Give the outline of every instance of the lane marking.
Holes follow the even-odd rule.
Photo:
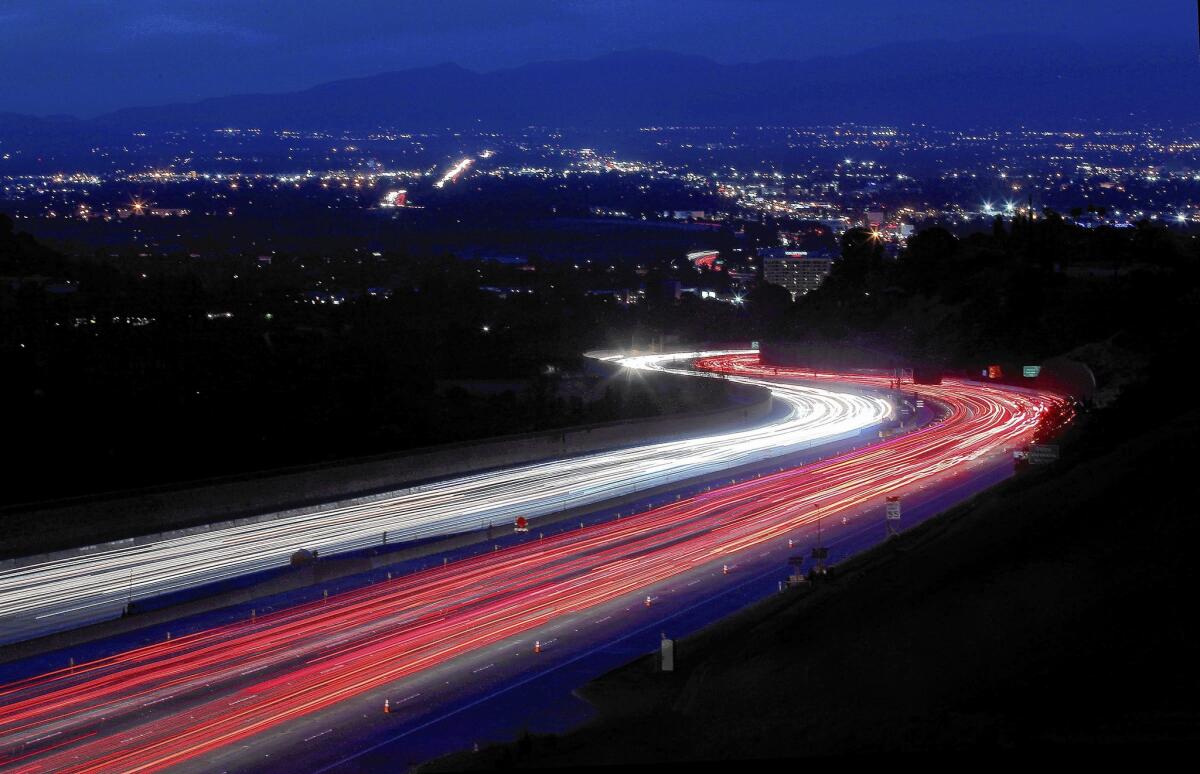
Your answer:
[[[772,569],[733,587],[720,590],[716,595],[686,607],[652,623],[637,628],[617,638],[579,654],[551,667],[547,670],[529,676],[398,734],[375,744],[358,750],[350,755],[316,770],[312,774],[325,774],[367,754],[497,697],[550,674],[640,634],[657,628],[667,621],[684,615],[740,590],[752,584],[761,582],[766,578],[778,574],[779,568]]]

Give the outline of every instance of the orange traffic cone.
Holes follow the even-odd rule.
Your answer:
[[[390,701],[389,699],[385,699],[384,707],[383,710],[385,714],[391,713],[390,712]]]
[[[646,607],[650,607],[652,602],[651,598],[648,594],[645,599],[645,605]]]
[[[534,648],[534,652],[536,653],[540,653],[541,649],[540,640],[535,640]]]

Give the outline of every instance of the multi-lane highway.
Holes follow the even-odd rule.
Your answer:
[[[286,565],[294,551],[305,548],[326,555],[379,544],[384,533],[393,544],[478,529],[489,524],[509,524],[518,516],[534,518],[785,454],[855,434],[892,416],[892,405],[883,398],[781,382],[770,387],[775,399],[783,408],[770,421],[748,429],[507,468],[406,489],[351,505],[326,507],[252,524],[221,527],[195,534],[21,565],[0,571],[0,644],[119,616],[127,602]],[[685,370],[678,363],[707,352],[629,358],[623,362],[630,369]]]
[[[722,488],[640,514],[474,557],[301,607],[142,648],[0,687],[0,764],[24,771],[142,771],[184,764],[197,770],[229,765],[229,750],[249,749],[248,741],[323,716],[386,686],[402,697],[406,681],[417,681],[432,670],[452,668],[480,650],[502,646],[528,654],[557,621],[609,605],[676,578],[759,554],[822,518],[827,520],[880,502],[885,495],[955,485],[960,473],[1028,439],[1046,408],[1061,399],[1054,396],[950,380],[943,385],[914,387],[918,394],[941,405],[947,414],[941,421],[912,433],[809,465]],[[700,366],[712,371],[787,382],[801,373],[760,368],[752,356],[705,357]],[[804,379],[853,381],[865,386],[887,387],[886,377],[805,373]]]

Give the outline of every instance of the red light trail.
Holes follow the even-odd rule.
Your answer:
[[[1042,413],[1062,398],[963,381],[949,381],[942,385],[912,387],[921,397],[941,404],[947,415],[934,425],[841,456],[719,489],[634,516],[512,547],[258,618],[182,637],[0,687],[0,763],[25,771],[155,771],[193,759],[478,649],[529,632],[560,616],[586,610],[753,547],[788,537],[822,517],[853,510],[954,473],[968,462],[1025,442],[1032,434]],[[704,359],[697,364],[708,370],[776,380],[838,381],[887,388],[887,376],[832,374],[760,366],[753,354]]]

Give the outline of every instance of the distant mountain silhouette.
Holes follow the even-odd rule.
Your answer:
[[[1130,50],[1058,40],[998,37],[952,42],[898,43],[847,56],[725,65],[697,56],[642,50],[611,54],[584,61],[543,62],[482,74],[449,64],[326,83],[295,93],[237,95],[192,103],[123,109],[93,120],[91,126],[121,130],[235,126],[241,127],[319,129],[384,127],[414,130],[475,127],[501,129],[529,126],[627,128],[661,125],[809,125],[841,122],[909,124],[914,122],[946,127],[1011,126],[1055,127],[1093,125],[1106,128],[1200,121],[1200,71],[1190,50]]]

